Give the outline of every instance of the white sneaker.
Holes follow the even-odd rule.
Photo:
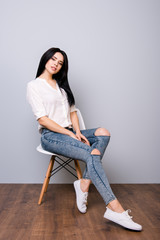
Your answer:
[[[87,202],[88,192],[83,192],[80,187],[80,180],[76,180],[74,183],[74,186],[76,194],[76,201],[78,209],[81,213],[86,213],[87,208],[86,206]]]
[[[133,230],[140,231],[142,230],[142,226],[136,223],[131,219],[133,217],[131,216],[127,213],[132,211],[130,209],[125,211],[121,213],[119,213],[115,212],[110,209],[106,207],[107,210],[106,211],[104,214],[104,218],[105,218],[118,224],[126,228]]]

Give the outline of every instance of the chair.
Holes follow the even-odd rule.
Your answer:
[[[51,156],[48,168],[46,174],[45,178],[41,191],[38,203],[38,205],[40,205],[42,201],[44,194],[47,190],[49,182],[51,177],[63,168],[64,168],[70,173],[77,178],[80,179],[82,178],[82,174],[78,160],[72,159],[70,158],[50,152],[44,150],[40,144],[36,149],[40,152]],[[81,130],[86,129],[85,126],[81,113],[79,109],[77,109],[77,113],[79,121],[80,128]],[[60,165],[57,167],[53,170],[54,162],[56,162]],[[71,160],[72,161],[74,160],[75,168],[70,165]],[[74,170],[77,174],[77,176],[71,171],[72,170]],[[67,169],[68,166],[70,169],[69,171],[68,167]],[[63,160],[62,158],[63,156]]]

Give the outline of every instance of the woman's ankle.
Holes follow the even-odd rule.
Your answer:
[[[83,192],[88,192],[89,191],[89,187],[91,183],[91,180],[89,179],[81,179],[80,183],[80,187]]]
[[[109,208],[113,211],[120,213],[124,212],[125,211],[120,203],[117,199],[113,200],[106,206]]]

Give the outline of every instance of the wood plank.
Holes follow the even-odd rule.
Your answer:
[[[160,240],[160,184],[112,184],[111,186],[115,194],[125,208],[126,209],[130,208],[134,217],[134,220],[143,225],[144,230],[141,232],[135,232],[127,230],[103,218],[103,215],[105,211],[105,205],[101,197],[93,185],[91,185],[88,200],[88,210],[86,214],[81,214],[77,209],[75,201],[75,194],[73,185],[69,184],[49,184],[47,193],[45,193],[44,202],[38,207],[37,202],[42,185],[38,184],[0,184],[0,240],[62,240],[91,240],[103,239],[114,240],[153,240]]]

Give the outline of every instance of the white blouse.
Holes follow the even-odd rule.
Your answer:
[[[72,127],[72,123],[70,117],[70,112],[72,112],[77,111],[75,105],[70,106],[68,102],[67,95],[67,94],[64,89],[60,88],[59,87],[57,83],[56,84],[56,89],[55,89],[44,79],[39,77],[27,83],[27,99],[30,104],[32,108],[32,110],[37,120],[41,117],[46,116],[57,123],[58,124],[63,127]],[[40,134],[43,127],[43,126],[39,124],[38,127]]]

